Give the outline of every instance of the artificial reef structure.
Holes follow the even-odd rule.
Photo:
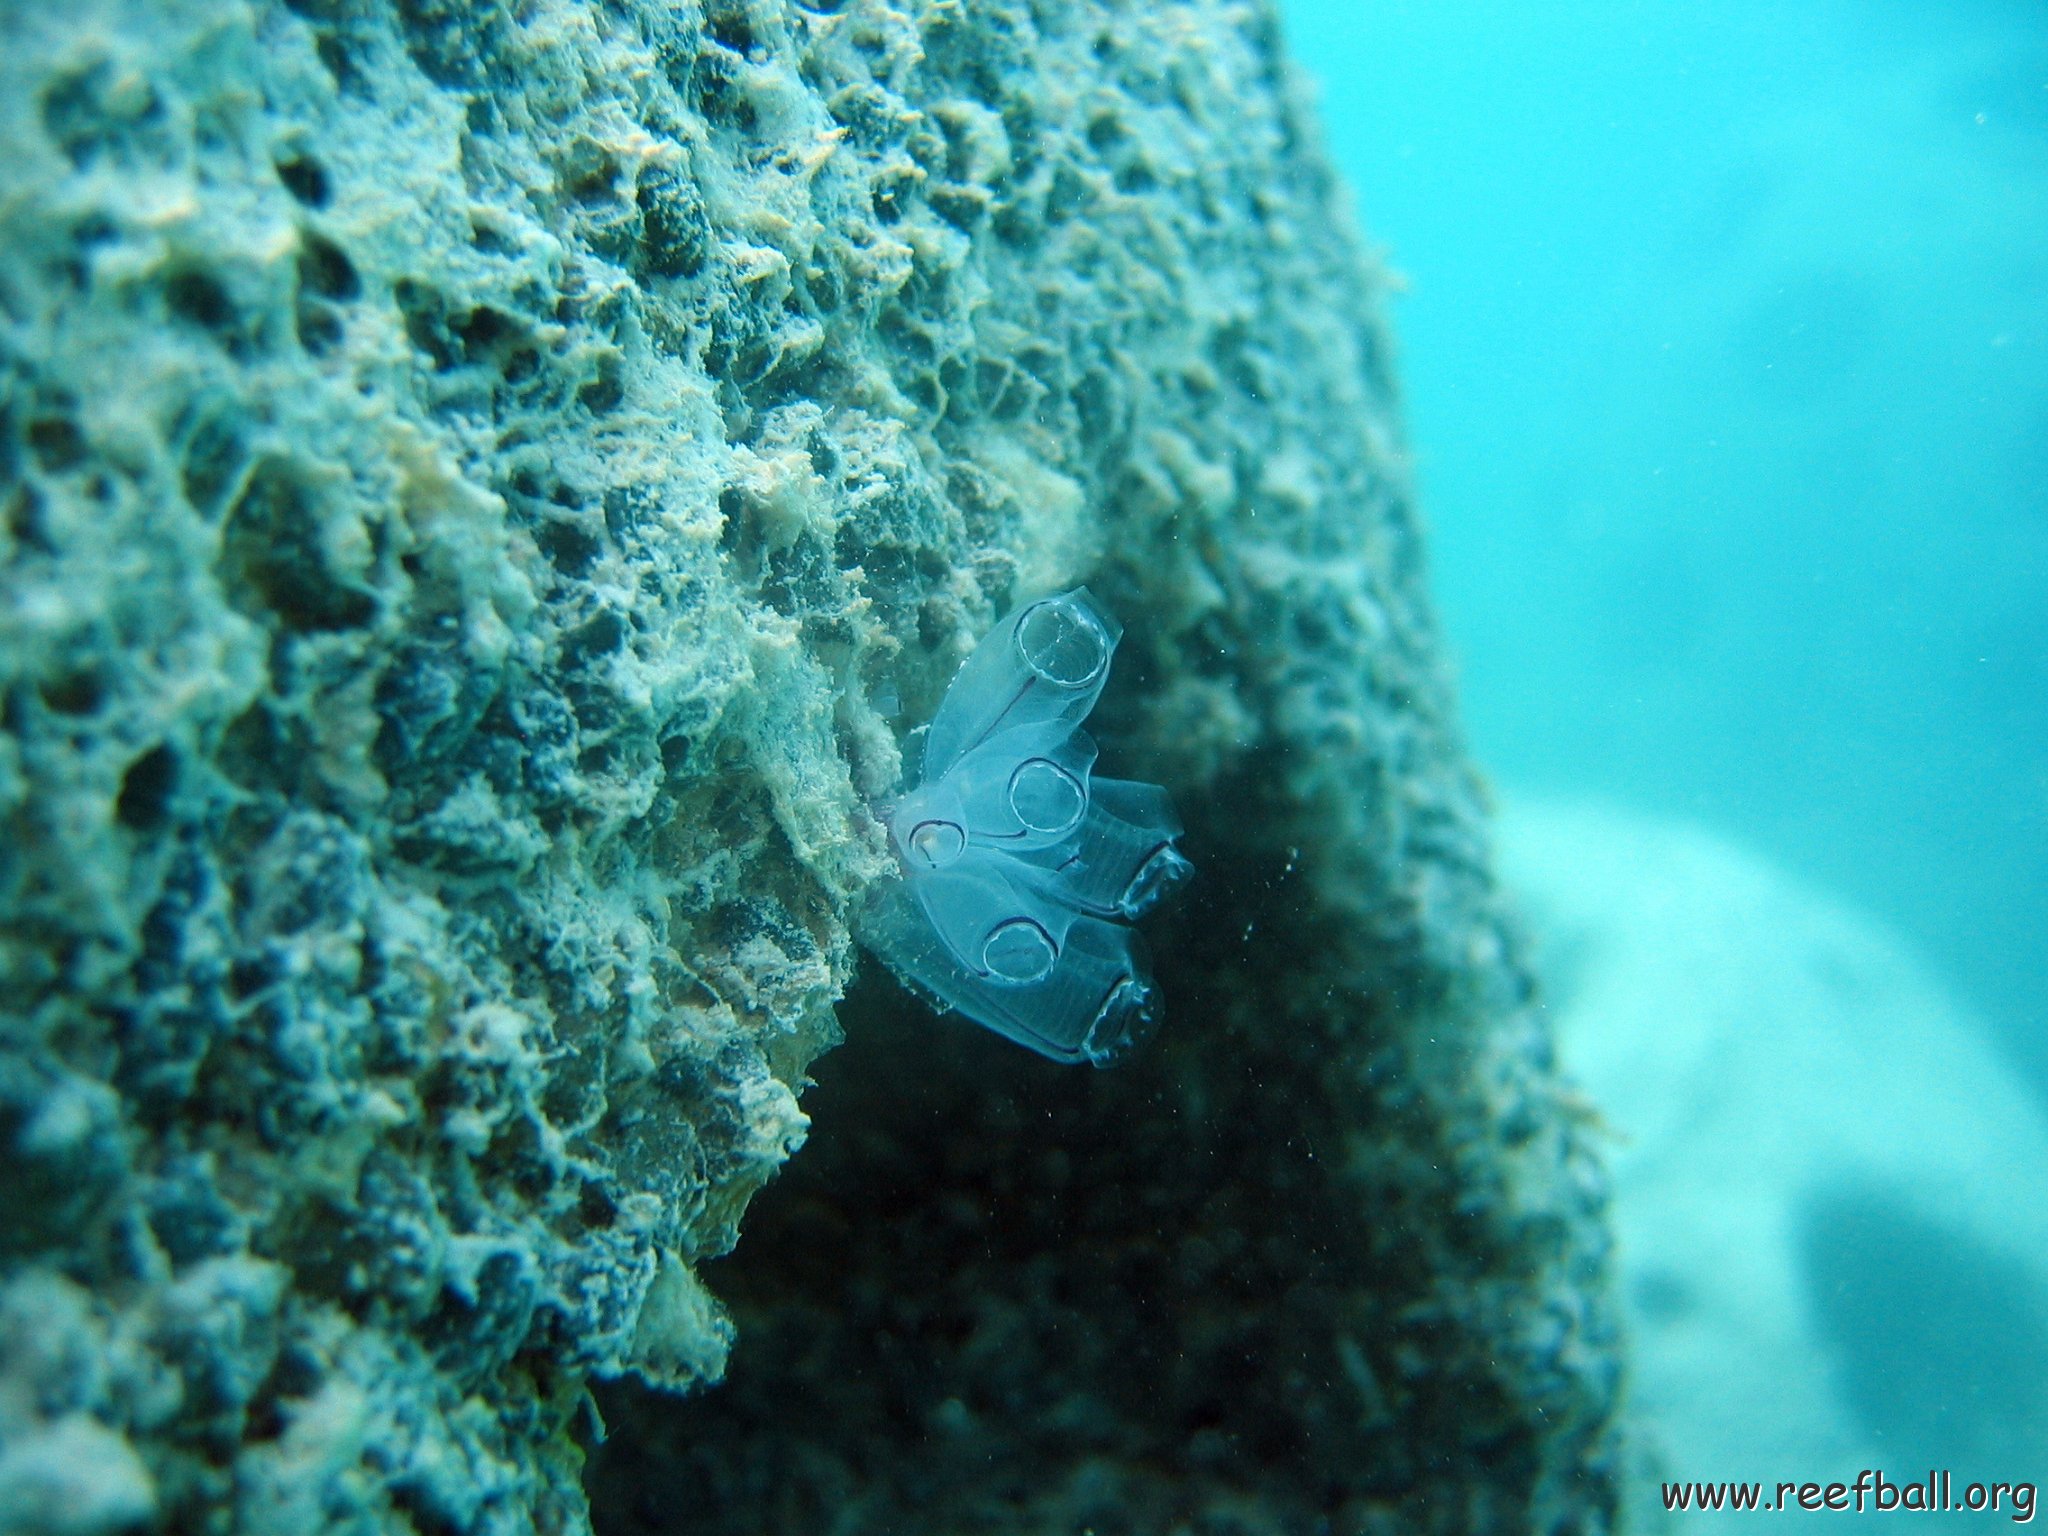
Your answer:
[[[1378,268],[1353,231],[1271,6],[1258,0],[525,0],[8,0],[0,5],[0,1218],[0,1529],[15,1533],[698,1531],[1597,1531],[1613,1511],[1618,1380],[1601,1173],[1493,887],[1481,793],[1462,751],[1425,575]],[[1013,603],[1085,581],[1127,626],[1116,677],[1089,724],[1124,771],[1171,790],[1200,879],[1148,932],[1166,1013],[1159,1037],[1112,1073],[1057,1066],[922,1006],[855,950],[850,915],[894,864],[877,814],[965,654]]]

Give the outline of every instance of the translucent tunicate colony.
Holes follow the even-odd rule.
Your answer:
[[[950,687],[926,736],[922,782],[889,810],[889,826],[905,878],[878,888],[869,904],[863,936],[899,973],[979,1023],[1055,1060],[1109,1065],[1147,1038],[1157,1026],[1159,998],[1140,939],[1126,923],[1148,911],[1192,872],[1175,845],[1182,828],[1163,789],[1153,785],[1091,777],[1097,747],[1080,727],[1105,686],[1121,628],[1084,587],[1023,606],[1006,617],[973,651]]]

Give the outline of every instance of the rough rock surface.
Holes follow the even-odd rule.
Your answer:
[[[1083,0],[536,0],[516,6],[433,0],[0,0],[0,1271],[0,1528],[20,1532],[585,1529],[836,1530],[1498,1530],[1599,1528],[1611,1508],[1616,1347],[1605,1297],[1602,1191],[1498,916],[1427,605],[1378,301],[1263,3]],[[817,1100],[833,1112],[723,1279],[743,1327],[732,1384],[679,1400],[725,1372],[735,1329],[698,1268],[734,1246],[748,1201],[806,1137],[800,1091],[857,968],[846,916],[887,859],[870,810],[971,642],[1018,596],[1087,579],[1131,631],[1101,723],[1121,770],[1173,788],[1205,885],[1155,940],[1171,1013],[1160,1045],[1123,1074],[1058,1073],[863,974]]]

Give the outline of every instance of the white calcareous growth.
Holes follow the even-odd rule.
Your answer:
[[[863,937],[899,974],[979,1023],[1058,1061],[1107,1065],[1140,1043],[1156,1028],[1159,1003],[1141,941],[1130,923],[1183,881],[1192,868],[1174,845],[1182,830],[1167,794],[1157,785],[1093,777],[1097,746],[1080,727],[1101,694],[1121,628],[1084,587],[1024,605],[1002,620],[961,666],[925,736],[922,782],[887,811],[891,840],[905,878],[878,888],[868,906]]]

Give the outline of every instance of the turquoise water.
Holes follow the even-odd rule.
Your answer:
[[[1355,189],[1362,224],[1413,288],[1396,310],[1423,498],[1433,524],[1436,585],[1460,662],[1475,750],[1505,791],[1592,794],[1729,832],[1895,926],[1984,1015],[2036,1085],[2048,1087],[2048,246],[2048,13],[2027,4],[1819,0],[1652,4],[1591,0],[1549,6],[1289,0],[1293,44],[1320,81],[1332,150]]]
[[[1332,151],[1355,190],[1361,223],[1410,286],[1396,309],[1420,489],[1432,523],[1436,589],[1460,669],[1474,750],[1501,790],[1506,877],[1527,911],[1569,1067],[1609,1119],[1622,1285],[1630,1320],[1639,1517],[1674,1480],[1848,1475],[2036,1477],[2048,1469],[2048,1138],[2048,177],[2048,11],[2020,3],[1575,1],[1554,6],[1289,0],[1294,46],[1319,79]]]

